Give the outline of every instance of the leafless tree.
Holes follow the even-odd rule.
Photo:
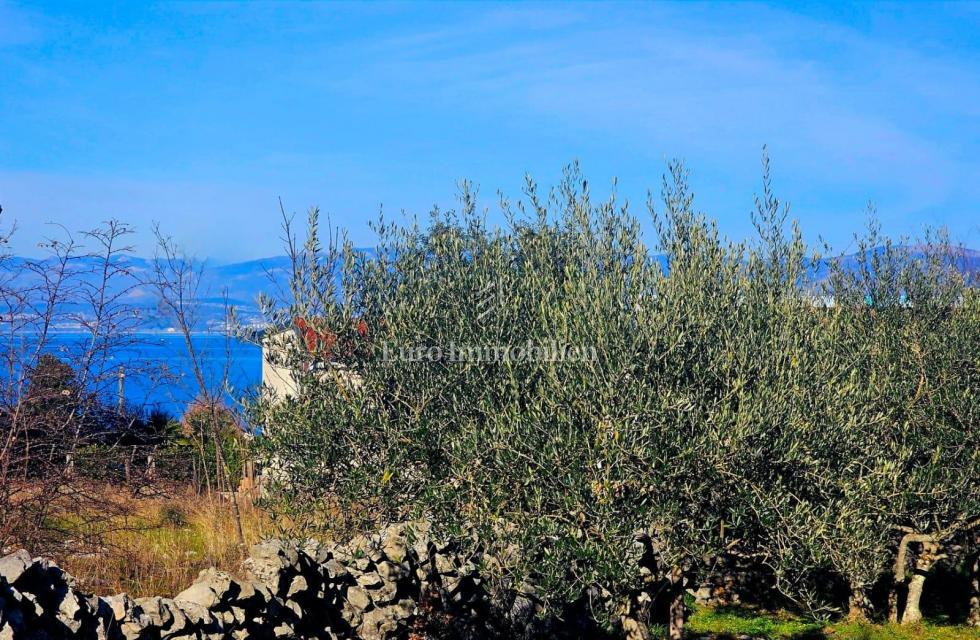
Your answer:
[[[87,509],[101,499],[75,479],[78,450],[93,444],[113,446],[133,425],[135,414],[109,409],[108,397],[117,379],[117,362],[112,359],[122,349],[135,346],[140,317],[126,298],[137,282],[126,256],[132,248],[126,243],[133,229],[115,219],[93,230],[80,233],[77,240],[65,227],[55,227],[55,236],[39,244],[46,254],[42,259],[16,258],[5,251],[0,257],[0,437],[0,547],[16,542],[36,548],[55,534],[51,516],[59,508],[89,517],[110,518],[115,514],[112,508]],[[7,247],[13,228],[0,233],[0,245]]]
[[[203,355],[194,340],[194,333],[200,329],[198,312],[204,266],[187,256],[171,237],[167,236],[157,224],[154,229],[156,248],[151,273],[147,281],[155,290],[161,305],[183,338],[192,372],[197,386],[198,404],[203,407],[206,417],[206,432],[198,433],[197,444],[203,461],[205,448],[204,439],[209,437],[214,448],[215,466],[214,488],[229,495],[236,521],[236,530],[239,544],[244,547],[245,542],[236,487],[230,477],[222,435],[226,415],[224,399],[228,387],[231,362],[230,343],[230,319],[233,314],[227,303],[227,297],[225,293],[226,321],[224,326],[225,346],[225,361],[219,376],[215,376],[204,366]],[[209,498],[211,498],[212,482],[206,466],[202,465]]]

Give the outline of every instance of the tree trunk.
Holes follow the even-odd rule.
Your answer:
[[[233,488],[231,492],[233,511],[236,527],[236,532],[240,551],[244,554],[245,550],[245,541],[242,522],[242,518],[238,500],[238,492]]]
[[[927,573],[936,561],[942,557],[939,553],[940,545],[933,540],[923,541],[915,563],[915,571],[909,581],[905,608],[901,619],[902,624],[914,624],[922,621],[922,614],[920,608],[920,601]]]
[[[919,605],[925,580],[925,574],[917,570],[910,579],[908,585],[908,589],[906,603],[901,622],[903,625],[914,624],[922,621],[922,614]]]
[[[898,590],[898,583],[893,582],[889,588],[887,604],[888,608],[888,621],[891,623],[898,623],[899,619],[898,601],[899,597]]]
[[[968,624],[975,626],[980,626],[980,551],[973,557],[971,583],[971,591],[969,603],[969,607]]]
[[[865,591],[863,586],[851,584],[851,592],[848,601],[848,619],[854,621],[868,621],[867,602]]]
[[[682,573],[679,568],[672,569],[670,577],[672,598],[670,603],[668,625],[668,636],[670,640],[682,640],[685,620],[684,585],[684,581]]]
[[[201,471],[204,477],[206,491],[209,501],[211,497],[212,488],[204,444],[203,437],[203,433],[200,433],[196,439],[197,441],[201,464]]]
[[[623,630],[625,634],[625,640],[650,640],[650,635],[647,626],[640,621],[632,617],[624,617],[621,622]]]
[[[242,519],[237,497],[237,487],[233,486],[229,476],[228,469],[224,458],[222,444],[219,435],[219,426],[218,417],[213,402],[211,406],[212,434],[215,448],[216,464],[216,475],[219,480],[223,476],[228,488],[232,504],[236,527],[236,532],[239,550],[244,556],[245,550],[245,540],[243,530]]]

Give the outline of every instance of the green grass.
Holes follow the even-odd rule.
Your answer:
[[[846,623],[832,626],[828,637],[834,640],[977,640],[980,636],[980,628],[963,626],[946,626],[927,623],[907,627],[893,624],[879,625],[856,623]]]
[[[717,634],[722,637],[746,635],[774,640],[782,640],[825,637],[823,633],[824,625],[818,622],[808,622],[784,612],[765,613],[747,609],[732,607],[714,608],[698,607],[688,621],[686,627],[689,634]]]
[[[686,631],[690,638],[713,634],[720,640],[745,636],[771,640],[980,640],[980,629],[963,626],[949,626],[926,623],[912,626],[847,622],[835,623],[825,623],[809,621],[786,612],[765,612],[748,608],[730,607],[717,608],[697,607],[687,622]]]

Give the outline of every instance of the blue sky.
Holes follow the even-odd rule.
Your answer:
[[[13,250],[30,254],[52,221],[80,230],[110,216],[128,220],[144,232],[157,220],[194,254],[230,261],[278,254],[278,196],[290,211],[318,205],[361,246],[372,243],[367,224],[384,204],[386,214],[423,213],[434,203],[451,207],[458,178],[477,182],[490,206],[498,189],[517,197],[525,172],[550,185],[569,161],[579,159],[597,195],[605,193],[612,176],[640,214],[647,187],[658,188],[666,159],[683,158],[689,166],[700,206],[737,240],[750,234],[748,215],[759,181],[760,148],[768,144],[777,188],[812,241],[820,235],[842,249],[862,223],[865,204],[874,200],[886,232],[915,233],[925,224],[943,224],[970,247],[980,243],[980,4],[818,5],[712,4],[280,4],[6,3],[0,0],[0,203],[19,226]],[[150,250],[143,232],[138,250]]]

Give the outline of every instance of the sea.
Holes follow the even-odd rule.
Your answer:
[[[200,388],[183,335],[171,332],[157,331],[134,334],[126,337],[125,343],[111,350],[104,362],[100,362],[92,377],[96,382],[96,390],[108,402],[118,402],[121,388],[123,401],[130,408],[139,411],[163,410],[178,419],[186,408],[199,394]],[[261,382],[261,348],[255,344],[213,333],[194,333],[191,339],[206,385],[211,389],[223,393],[226,402],[234,407],[248,400],[254,394]],[[61,332],[52,334],[43,350],[73,365],[89,336],[82,333]]]

